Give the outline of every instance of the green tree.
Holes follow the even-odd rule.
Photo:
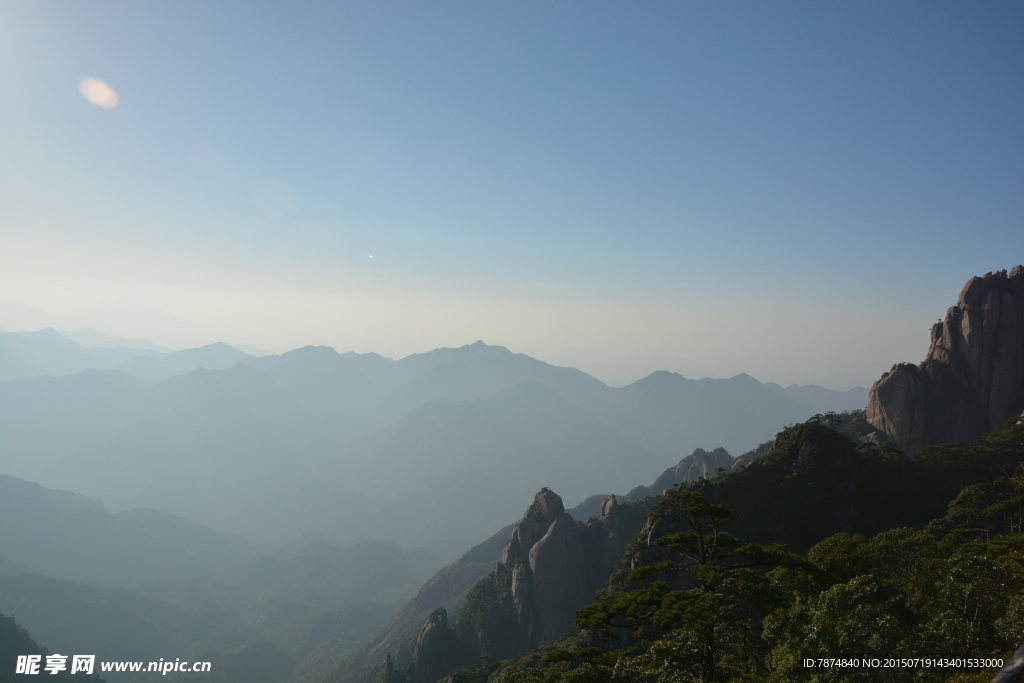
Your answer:
[[[577,613],[576,626],[606,638],[625,637],[636,646],[606,655],[597,650],[556,651],[549,656],[553,660],[573,660],[605,665],[616,680],[694,680],[708,683],[720,679],[720,666],[727,652],[733,655],[728,663],[731,671],[750,670],[758,665],[760,613],[782,606],[781,593],[772,586],[764,570],[771,566],[809,567],[808,562],[779,545],[745,544],[725,530],[736,518],[725,506],[707,503],[700,492],[677,487],[669,491],[650,513],[646,531],[652,538],[660,528],[665,532],[652,542],[663,549],[665,560],[632,569],[630,578],[643,584],[638,588],[624,592],[608,602],[592,604]]]

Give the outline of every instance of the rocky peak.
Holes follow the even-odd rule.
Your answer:
[[[524,514],[522,518],[523,522],[527,520],[549,524],[564,513],[564,507],[561,497],[546,487],[539,491],[536,495],[533,503]]]
[[[534,501],[521,518],[503,552],[502,564],[510,568],[517,558],[526,557],[535,543],[539,541],[547,532],[552,523],[564,514],[564,506],[560,497],[548,488],[544,488],[535,495]]]
[[[738,462],[723,447],[718,447],[710,451],[700,448],[695,449],[691,454],[684,457],[674,466],[667,469],[649,486],[637,486],[626,495],[625,500],[629,502],[635,502],[650,496],[660,496],[667,490],[678,484],[697,480],[706,477],[714,477],[720,467],[729,472]],[[752,454],[746,454],[748,458]]]
[[[411,662],[416,681],[433,682],[449,673],[457,666],[458,650],[458,641],[453,631],[448,627],[446,610],[442,607],[432,612],[421,629],[415,645]]]
[[[534,502],[518,524],[504,550],[502,561],[495,573],[496,578],[509,571],[513,617],[524,652],[572,630],[576,610],[586,605],[591,594],[603,584],[628,541],[623,534],[613,528],[621,507],[613,494],[602,502],[600,519],[592,519],[584,526],[579,525],[564,509],[561,499],[547,488],[537,494]]]
[[[602,503],[601,510],[601,518],[603,519],[614,513],[614,512],[618,505],[616,496],[613,494],[607,497]]]
[[[1020,413],[1024,405],[1024,267],[1018,266],[1009,271],[1001,271],[970,279],[963,288],[956,305],[948,309],[945,319],[932,327],[930,348],[921,365],[898,364],[871,387],[866,417],[879,433],[868,437],[877,440],[881,437],[894,441],[900,449],[912,455],[925,446],[946,442],[964,442],[974,440],[1004,421]]]

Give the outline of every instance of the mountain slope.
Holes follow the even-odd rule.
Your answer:
[[[39,673],[51,680],[60,681],[74,681],[78,683],[104,683],[95,671],[91,676],[81,672],[70,675],[70,658],[66,662],[67,666],[66,670],[51,674],[45,671],[46,657],[51,651],[38,645],[29,632],[17,624],[13,618],[0,613],[0,683],[12,683],[22,677],[15,674],[18,657],[35,655],[41,657]]]
[[[213,576],[238,567],[267,550],[240,538],[217,533],[197,523],[155,510],[143,509],[111,514],[100,501],[64,491],[53,490],[6,475],[0,475],[0,545],[9,559],[56,577],[123,586],[154,580],[178,581],[197,576]]]
[[[218,681],[245,683],[262,678],[267,672],[251,670],[257,653],[277,653],[277,680],[308,681],[334,668],[347,653],[382,627],[397,603],[408,598],[441,562],[424,549],[407,550],[390,543],[364,541],[343,547],[321,542],[290,547],[255,559],[215,579],[195,579],[182,583],[151,583],[130,588],[113,589],[24,572],[0,577],[0,611],[16,615],[20,621],[58,651],[96,653],[98,660],[154,660],[164,657],[212,661]],[[133,679],[129,674],[111,674],[111,680]]]
[[[503,547],[514,525],[508,525],[467,552],[455,562],[439,571],[421,587],[418,593],[392,617],[387,626],[362,647],[344,660],[329,676],[328,680],[343,683],[352,683],[356,681],[376,682],[382,679],[385,658],[389,652],[404,661],[411,657],[416,634],[426,617],[439,605],[445,605],[453,611],[458,609],[464,601],[467,592],[500,561]]]
[[[373,474],[396,487],[404,481],[409,487],[443,460],[450,466],[471,466],[508,484],[524,496],[544,485],[562,486],[568,499],[575,501],[596,490],[604,490],[620,481],[650,480],[661,467],[661,461],[605,426],[600,420],[580,409],[543,385],[535,383],[515,387],[489,397],[461,403],[434,401],[415,411],[373,438],[365,448],[367,479]]]

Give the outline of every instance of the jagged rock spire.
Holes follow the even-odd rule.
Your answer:
[[[624,532],[617,513],[629,506],[620,506],[613,495],[603,501],[601,517],[580,526],[565,509],[561,497],[546,488],[539,491],[515,528],[494,571],[475,585],[460,610],[458,623],[453,630],[447,626],[447,612],[441,607],[432,613],[421,630],[410,662],[405,669],[414,683],[433,682],[460,666],[466,666],[481,655],[503,659],[514,658],[573,630],[575,614],[604,583],[632,535],[632,531]],[[615,524],[605,524],[614,518]]]
[[[524,514],[514,530],[511,538],[507,543],[503,552],[502,564],[511,569],[516,559],[521,557],[526,558],[534,545],[546,533],[552,522],[564,514],[564,506],[561,498],[547,487],[537,493],[533,502]]]
[[[447,612],[443,606],[434,610],[428,618],[421,629],[412,655],[411,666],[416,681],[432,682],[446,675],[456,668],[459,654],[458,639],[447,623]]]
[[[611,493],[602,503],[601,510],[601,519],[606,518],[614,512],[618,505],[617,497]]]

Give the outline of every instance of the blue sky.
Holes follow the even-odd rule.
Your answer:
[[[942,315],[970,276],[1024,262],[1024,6],[1019,3],[407,3],[9,2],[0,2],[0,298],[70,315],[105,331],[179,346],[222,339],[281,350],[309,343],[396,355],[484,339],[621,384],[660,367],[692,376],[749,373],[765,381],[817,383],[837,388],[869,383],[896,361],[923,359],[929,325]],[[85,77],[101,78],[120,94],[113,110],[92,106],[78,91]],[[146,321],[183,321],[178,334]]]

